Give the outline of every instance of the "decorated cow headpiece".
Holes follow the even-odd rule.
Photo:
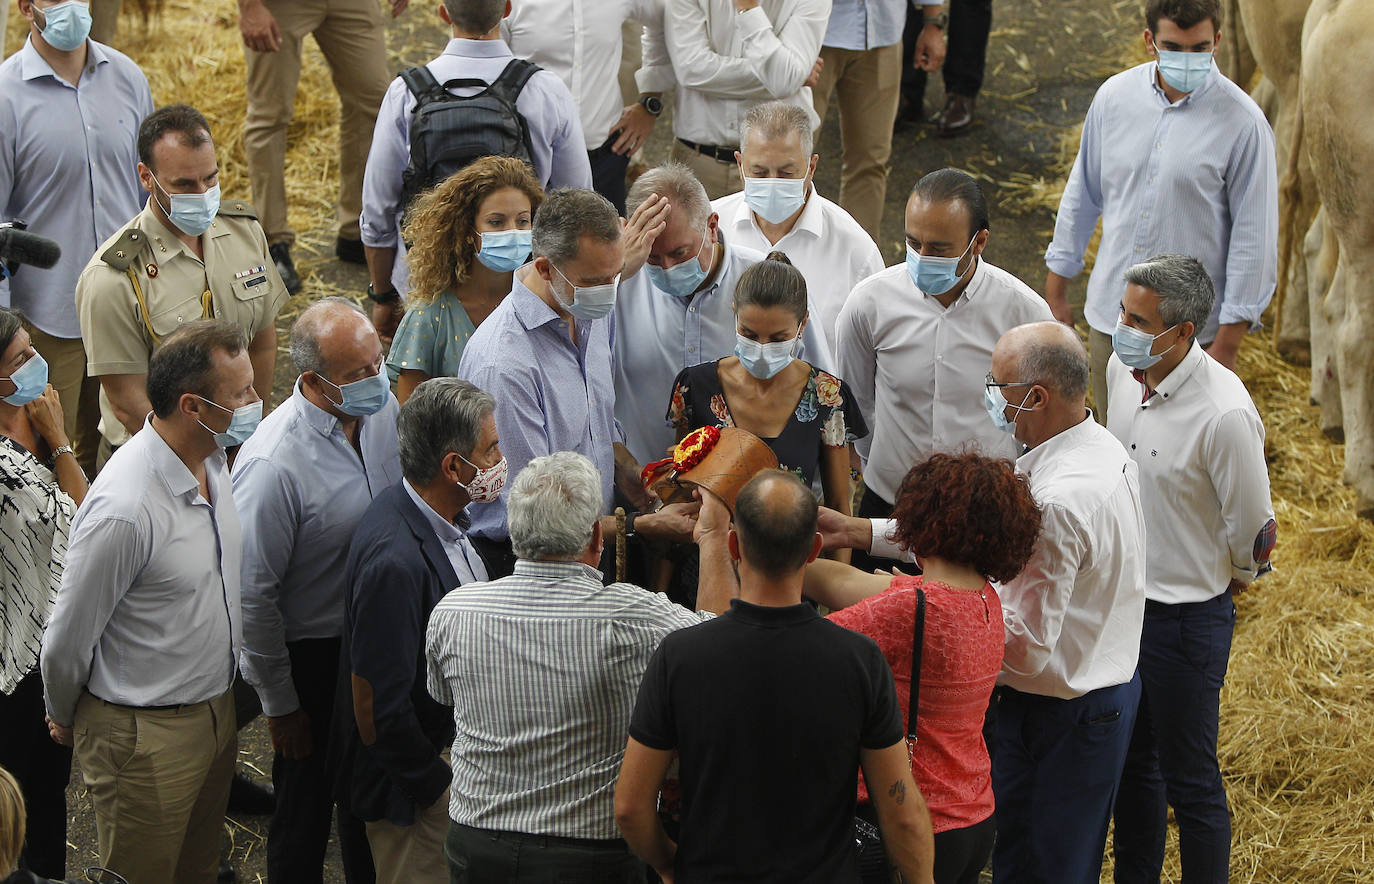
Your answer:
[[[645,488],[654,492],[666,503],[691,501],[692,486],[700,486],[720,497],[732,512],[737,494],[743,486],[760,471],[778,467],[778,460],[772,449],[757,436],[738,428],[706,426],[693,431],[678,444],[670,457],[650,464],[644,468],[641,478]]]

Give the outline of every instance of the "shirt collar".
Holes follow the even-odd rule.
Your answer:
[[[33,45],[32,35],[30,33],[18,53],[21,79],[26,81],[45,76],[51,77],[65,83],[56,73],[49,63],[41,56]],[[87,51],[87,59],[82,74],[91,72],[96,66],[109,61],[109,56],[101,44],[89,39],[86,41]]]
[[[1151,393],[1159,397],[1161,401],[1166,401],[1185,383],[1193,376],[1206,359],[1210,358],[1195,340],[1189,342],[1189,351],[1180,362],[1159,384]],[[1147,404],[1154,396],[1148,396],[1141,404]],[[1137,378],[1144,387],[1143,375]]]
[[[783,238],[799,231],[810,234],[818,240],[824,235],[824,209],[821,198],[813,181],[802,212],[793,227]],[[741,197],[731,219],[732,225],[737,229],[751,227],[762,236],[762,232],[747,201]]]
[[[1187,105],[1197,97],[1204,95],[1211,87],[1217,75],[1215,55],[1211,67],[1201,84],[1191,92],[1184,95],[1175,106],[1181,107]],[[1148,70],[1149,84],[1152,90],[1166,106],[1172,104],[1160,84],[1161,75],[1158,74],[1158,61],[1154,60],[1143,66]]]
[[[453,544],[460,542],[464,537],[461,530],[438,514],[418,493],[408,479],[403,479],[403,484],[408,495],[434,531],[442,543]]]
[[[986,264],[981,258],[977,256],[974,272],[970,279],[968,284],[958,298],[945,309],[949,310],[970,300],[979,293],[982,287],[986,285],[987,274],[984,269]],[[938,296],[922,292],[918,288],[917,292],[930,302],[935,303]],[[906,278],[913,288],[917,288],[907,273]]]
[[[151,412],[145,419],[145,424],[140,435],[146,436],[150,463],[153,469],[160,477],[172,495],[185,498],[189,502],[193,502],[200,490],[198,481],[178,455],[152,425]],[[207,481],[213,484],[211,477],[215,470],[226,463],[225,451],[219,448],[206,459]]]
[[[541,579],[566,580],[591,580],[599,587],[602,583],[604,574],[597,569],[580,562],[568,561],[550,561],[523,559],[517,559],[514,569],[513,575]]]
[[[1046,462],[1060,458],[1067,452],[1087,441],[1098,430],[1098,426],[1091,412],[1085,409],[1085,417],[1081,422],[1059,433],[1027,451],[1017,459],[1017,469],[1029,478],[1035,470]]]
[[[659,289],[648,277],[649,286],[661,296],[672,300],[683,306],[690,304],[698,299],[711,295],[720,290],[723,282],[732,272],[736,259],[735,250],[725,239],[723,231],[718,226],[717,235],[722,246],[721,263],[710,285],[683,297],[677,296]],[[647,273],[647,269],[640,272]]]
[[[524,328],[528,331],[561,319],[557,312],[520,280],[518,271],[513,276],[511,293],[508,297],[511,302],[513,312]],[[534,272],[532,265],[525,265],[531,267],[530,272]]]
[[[195,256],[175,232],[160,220],[152,208],[154,197],[150,193],[136,225],[149,237],[157,241],[157,245],[149,245],[154,262],[164,263],[180,254],[203,264],[203,260]],[[161,252],[165,246],[167,253]]]
[[[292,400],[295,404],[298,412],[306,423],[309,426],[321,435],[327,437],[331,435],[340,422],[338,418],[313,403],[303,393],[301,378],[298,377],[293,389]]]
[[[474,40],[462,38],[451,38],[443,51],[442,55],[466,58],[491,58],[514,57],[504,40]]]
[[[797,625],[821,619],[815,609],[805,603],[781,607],[756,605],[733,597],[730,602],[729,616],[738,621],[748,624],[769,627],[783,627]]]

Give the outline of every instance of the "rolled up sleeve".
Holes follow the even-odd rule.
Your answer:
[[[360,218],[361,237],[364,245],[376,248],[395,248],[399,244],[398,222],[401,211],[402,174],[409,162],[408,134],[410,95],[403,81],[397,77],[389,87],[380,106],[364,173],[362,210]]]

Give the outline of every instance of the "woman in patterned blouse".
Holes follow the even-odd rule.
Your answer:
[[[42,638],[61,582],[70,520],[87,492],[87,481],[71,450],[57,393],[47,381],[47,363],[35,352],[18,313],[0,308],[0,558],[4,558],[0,573],[0,765],[14,773],[27,799],[27,844],[19,865],[44,877],[63,879],[66,841],[66,788],[70,775],[71,751],[49,739],[38,659]]]
[[[794,357],[809,315],[806,280],[782,252],[774,252],[742,273],[734,292],[737,339],[735,355],[686,368],[676,377],[666,418],[680,439],[700,426],[735,426],[761,437],[779,458],[780,468],[796,473],[808,485],[820,476],[826,506],[849,515],[851,502],[850,471],[851,445],[869,432],[845,382]]]
[[[464,346],[480,324],[511,291],[513,271],[528,260],[532,219],[543,198],[543,191],[528,165],[511,157],[490,156],[475,161],[417,199],[408,212],[404,235],[408,243],[409,285],[406,312],[394,336],[386,364],[397,380],[397,399],[403,404],[419,384],[433,377],[455,377]]]

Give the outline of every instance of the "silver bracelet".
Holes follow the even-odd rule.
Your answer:
[[[54,463],[62,454],[73,454],[73,448],[69,445],[63,445],[52,451],[52,459]]]

